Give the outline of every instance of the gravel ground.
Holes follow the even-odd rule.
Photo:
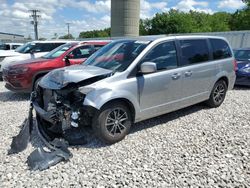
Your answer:
[[[114,187],[185,187],[189,186],[196,187],[250,187],[250,88],[239,88],[229,92],[224,103],[221,107],[214,109],[209,109],[202,105],[197,105],[159,117],[145,121],[135,125],[132,129],[130,134],[122,141],[116,144],[109,146],[104,145],[95,139],[90,137],[87,145],[80,147],[70,149],[74,156],[68,163],[61,163],[44,171],[30,171],[27,167],[26,161],[27,157],[34,149],[34,145],[29,145],[28,149],[21,153],[16,155],[7,156],[7,151],[11,142],[11,137],[17,134],[19,130],[19,126],[27,115],[28,109],[28,96],[14,93],[8,91],[4,88],[4,84],[0,81],[0,187]]]

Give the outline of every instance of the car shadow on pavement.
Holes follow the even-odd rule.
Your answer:
[[[26,93],[16,93],[9,91],[3,91],[5,92],[0,92],[0,102],[4,102],[17,101],[22,101],[29,100],[30,94]]]
[[[207,109],[209,108],[202,103],[200,103],[180,110],[162,115],[158,117],[153,118],[137,123],[132,126],[129,134],[133,134],[139,131],[141,131],[161,124],[165,124],[166,123],[185,116],[194,113],[203,109]],[[70,146],[70,148],[78,149],[82,148],[86,148],[95,149],[109,146],[109,144],[106,144],[97,139],[94,135],[93,131],[91,127],[87,127],[85,128],[84,129],[85,137],[87,141],[87,144],[79,146]],[[31,143],[34,147],[38,147],[43,145],[41,141],[41,139],[39,139],[38,134],[36,131],[32,131],[34,132],[32,137],[31,138]]]
[[[134,124],[134,125],[131,129],[130,134],[136,133],[136,132],[153,127],[158,125],[167,123],[177,119],[191,114],[204,109],[210,109],[204,103],[200,103],[198,104],[181,109],[176,111],[161,115],[161,116],[156,117]]]
[[[250,90],[250,86],[234,86],[234,88],[232,89],[237,90]]]

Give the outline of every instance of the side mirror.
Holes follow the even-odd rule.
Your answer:
[[[153,62],[145,62],[141,64],[140,70],[142,74],[144,74],[153,73],[157,71],[157,67],[155,63]]]
[[[75,56],[73,54],[69,54],[67,55],[66,55],[64,59],[65,63],[65,66],[70,66],[70,62],[69,59],[71,59]]]
[[[32,48],[29,53],[32,54],[34,54],[34,50]]]

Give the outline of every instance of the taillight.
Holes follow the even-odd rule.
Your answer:
[[[238,69],[236,58],[233,62],[234,67],[234,71],[237,71]]]

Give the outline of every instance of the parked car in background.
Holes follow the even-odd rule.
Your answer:
[[[52,140],[57,137],[63,137],[67,139],[67,135],[76,133],[81,134],[82,126],[92,125],[94,133],[103,141],[109,143],[114,143],[123,139],[129,132],[130,127],[133,123],[154,117],[192,105],[205,101],[211,107],[217,107],[222,104],[226,96],[227,90],[232,89],[235,81],[235,63],[233,53],[228,43],[224,38],[208,36],[171,36],[162,38],[149,38],[127,39],[115,41],[107,45],[87,59],[83,65],[78,65],[57,69],[50,72],[43,77],[36,88],[36,94],[33,104],[37,114],[37,119],[39,130],[44,137]]]
[[[14,50],[19,47],[23,45],[23,43],[4,43],[0,44],[0,51],[5,50]]]
[[[236,73],[236,81],[235,85],[241,85],[250,86],[250,48],[242,48],[238,49],[234,49],[234,53],[237,64],[238,71],[237,69]]]
[[[6,88],[12,91],[19,92],[31,92],[34,87],[36,86],[39,81],[45,74],[54,69],[66,66],[83,63],[86,59],[96,51],[108,43],[110,41],[89,41],[85,42],[76,43],[78,42],[68,43],[62,45],[41,57],[42,58],[38,58],[15,62],[8,65],[3,68],[3,78],[6,83]]]
[[[63,44],[70,42],[71,41],[32,41],[34,42],[29,42],[18,48],[14,51],[0,51],[0,78],[2,78],[2,69],[5,65],[13,63],[17,61],[26,60],[28,59],[40,57],[44,55],[54,49]]]

